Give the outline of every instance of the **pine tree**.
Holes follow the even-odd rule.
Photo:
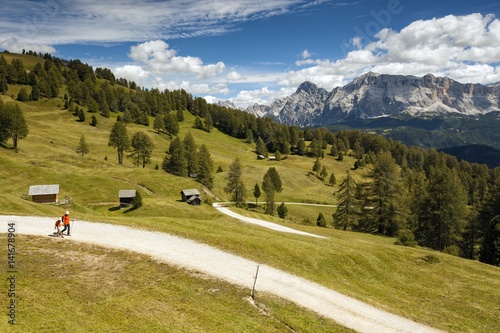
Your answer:
[[[97,126],[98,120],[97,122],[97,117],[94,115],[92,115],[90,125],[94,127]]]
[[[81,153],[82,156],[89,153],[89,148],[86,142],[84,135],[82,134],[81,138],[80,139],[79,144],[76,150],[77,153]]]
[[[210,133],[212,131],[213,127],[213,121],[211,116],[209,112],[207,112],[205,116],[204,124],[204,129],[205,131]]]
[[[266,196],[266,202],[265,213],[268,214],[273,215],[274,213],[275,202],[274,199],[275,190],[275,186],[269,174],[270,173],[266,173],[263,179],[262,188]]]
[[[283,219],[286,218],[286,217],[288,213],[288,209],[283,201],[277,208],[278,216]]]
[[[14,149],[17,149],[18,144],[19,140],[25,138],[29,133],[28,126],[23,113],[18,104],[12,103],[3,103],[0,99],[0,142],[4,142],[10,138],[12,138],[13,144]]]
[[[493,265],[500,266],[500,176],[497,176],[489,190],[487,195],[479,211],[479,221],[481,225],[483,236],[479,256],[479,261]]]
[[[136,195],[132,198],[132,209],[137,209],[141,207],[142,207],[143,204],[142,197],[139,191],[136,191]]]
[[[116,121],[111,130],[108,145],[117,148],[118,162],[121,166],[123,163],[123,157],[124,153],[130,146],[130,142],[128,136],[127,130],[125,126],[122,122]]]
[[[34,101],[38,101],[40,98],[40,93],[39,89],[36,85],[32,85],[31,88],[31,92],[29,98],[30,100]]]
[[[29,101],[29,95],[26,89],[27,88],[22,87],[18,93],[17,98],[18,101],[24,102]]]
[[[299,139],[299,140],[297,144],[297,153],[299,156],[303,156],[305,152],[305,143],[303,139]]]
[[[336,184],[336,179],[334,174],[332,172],[329,179],[329,182],[328,182],[330,186],[334,186],[332,185]]]
[[[276,192],[281,192],[283,188],[282,187],[282,182],[278,172],[275,167],[270,167],[267,172],[268,176],[269,175],[273,185]]]
[[[403,228],[405,223],[407,214],[403,200],[406,197],[404,191],[398,167],[390,153],[383,152],[378,155],[378,158],[370,175],[372,181],[367,187],[367,192],[368,202],[365,204],[371,209],[363,209],[363,214],[366,222],[365,227],[368,227],[370,232],[374,231],[380,234],[395,236],[400,228]]]
[[[244,204],[246,196],[246,190],[244,184],[241,179],[242,177],[242,169],[241,164],[238,158],[230,165],[229,171],[227,177],[227,184],[224,190],[227,194],[228,192],[231,196],[231,200],[235,203],[237,207],[241,207]]]
[[[256,142],[256,153],[259,155],[268,156],[268,151],[264,142],[262,138],[260,137],[259,136]]]
[[[312,171],[317,175],[321,168],[321,163],[318,157],[317,157],[315,161],[313,166]]]
[[[154,145],[151,139],[144,132],[140,131],[135,133],[132,137],[131,144],[133,151],[127,156],[132,158],[134,165],[138,166],[141,165],[144,169],[146,164],[150,163],[150,161]]]
[[[175,137],[171,142],[169,148],[168,153],[164,160],[162,164],[162,168],[167,172],[176,175],[184,177],[187,176],[187,161],[185,157],[185,152],[183,144],[179,137]]]
[[[202,144],[197,154],[197,162],[198,170],[196,176],[197,181],[206,186],[210,189],[212,189],[214,176],[213,175],[213,161],[207,148],[205,144]]]
[[[203,127],[203,123],[200,117],[198,116],[196,116],[195,121],[193,127],[193,128],[202,130],[204,129]]]
[[[360,210],[360,205],[358,200],[356,197],[356,184],[352,178],[349,171],[348,171],[346,176],[343,180],[339,186],[338,194],[338,198],[337,209],[333,216],[334,222],[334,226],[339,229],[347,230],[348,228],[352,228],[357,222],[359,218]]]
[[[168,113],[164,115],[164,120],[165,130],[170,137],[176,136],[179,132],[179,127],[178,120],[175,114]]]
[[[322,227],[326,227],[326,220],[323,214],[323,213],[320,212],[317,218],[316,224],[318,225],[316,226]]]
[[[261,195],[261,190],[258,184],[259,183],[256,183],[253,190],[253,194],[256,200],[256,207],[258,204],[258,199]]]
[[[427,190],[427,196],[420,202],[420,206],[416,217],[417,227],[415,231],[415,237],[419,244],[437,250],[442,251],[452,246],[456,246],[457,241],[462,233],[464,223],[466,216],[466,209],[467,197],[458,177],[455,172],[445,167],[435,168],[430,165]]]
[[[187,163],[187,173],[189,177],[195,177],[197,170],[197,156],[196,158],[197,148],[194,139],[190,131],[185,136],[183,140],[183,144],[185,152],[184,153]]]
[[[158,135],[161,131],[165,130],[165,125],[162,114],[161,113],[157,113],[155,116],[153,124],[153,129],[157,130]]]

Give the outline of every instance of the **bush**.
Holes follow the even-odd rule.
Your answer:
[[[141,196],[139,191],[136,191],[136,195],[134,197],[132,201],[132,209],[136,209],[141,207],[142,205],[142,196]]]
[[[403,229],[398,232],[398,239],[395,244],[405,246],[414,247],[418,244],[416,242],[412,231],[408,229]]]

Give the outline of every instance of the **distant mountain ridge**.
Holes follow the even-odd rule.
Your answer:
[[[255,104],[246,110],[259,117],[270,117],[281,123],[300,126],[325,126],[348,120],[361,119],[367,119],[404,114],[415,116],[424,115],[444,115],[450,113],[456,113],[464,115],[478,115],[500,110],[500,84],[483,85],[470,83],[464,84],[447,77],[436,77],[431,74],[420,77],[408,75],[391,75],[368,72],[342,87],[335,88],[330,92],[317,86],[312,82],[303,82],[292,95],[274,102],[268,106]]]

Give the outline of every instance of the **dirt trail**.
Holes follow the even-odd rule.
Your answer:
[[[225,252],[204,244],[163,233],[135,229],[127,227],[100,223],[78,221],[73,222],[72,237],[65,237],[63,241],[75,241],[89,243],[119,249],[128,250],[148,255],[154,258],[179,267],[202,272],[248,289],[252,288],[258,263]],[[312,282],[265,265],[260,265],[256,291],[270,293],[291,301],[359,332],[376,333],[408,333],[443,332],[378,309]],[[0,216],[0,224],[16,223],[16,233],[46,237],[52,231],[54,218],[36,217]]]

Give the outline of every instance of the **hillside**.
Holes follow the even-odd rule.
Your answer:
[[[191,178],[175,176],[155,167],[161,165],[172,139],[165,133],[157,134],[153,127],[153,116],[148,117],[149,126],[132,122],[127,124],[128,135],[142,130],[155,143],[151,163],[144,169],[135,166],[127,157],[122,165],[118,165],[116,150],[108,146],[109,132],[121,112],[110,112],[109,119],[99,113],[88,113],[88,106],[82,106],[88,119],[82,122],[64,107],[67,85],[60,85],[58,98],[42,98],[37,101],[18,102],[13,100],[23,85],[9,84],[8,93],[1,95],[2,101],[19,104],[29,126],[29,135],[20,141],[17,152],[9,142],[0,148],[0,189],[0,214],[59,217],[68,208],[76,221],[74,232],[78,232],[78,220],[99,221],[164,232],[193,239],[306,278],[380,308],[450,332],[495,332],[497,327],[500,272],[496,267],[419,247],[412,248],[393,245],[396,239],[391,237],[316,227],[316,219],[321,212],[331,225],[333,209],[328,207],[289,205],[287,219],[263,214],[263,207],[236,210],[241,214],[265,219],[329,238],[325,240],[283,234],[243,224],[222,215],[210,205],[211,200],[229,201],[231,196],[223,190],[230,165],[237,157],[241,161],[248,202],[253,202],[252,189],[256,183],[261,184],[265,173],[271,167],[277,168],[283,184],[283,190],[275,195],[275,202],[299,202],[336,204],[340,180],[349,172],[359,182],[364,181],[371,165],[352,170],[356,157],[346,154],[341,161],[327,152],[320,161],[338,179],[334,188],[311,173],[315,158],[311,155],[288,154],[280,161],[257,160],[255,144],[246,143],[245,137],[236,137],[216,128],[209,132],[193,128],[198,118],[184,109],[184,120],[179,123],[179,138],[191,132],[197,145],[206,144],[216,168],[221,167],[222,172],[214,173],[214,186],[210,191]],[[43,320],[44,327],[67,329],[71,324],[62,314],[54,313],[53,308],[77,308],[72,320],[85,332],[96,321],[103,331],[109,331],[113,323],[141,318],[143,324],[135,322],[130,331],[153,329],[218,332],[233,331],[285,331],[289,325],[299,331],[336,331],[342,329],[333,323],[268,295],[257,296],[272,316],[263,316],[242,298],[249,293],[191,272],[180,271],[135,254],[53,240],[19,236],[20,258],[25,275],[25,307],[34,310],[24,318],[23,331],[35,331],[36,324]],[[61,184],[60,198],[71,197],[71,204],[61,206],[35,204],[26,197],[29,186],[36,184]],[[117,209],[119,189],[135,189],[141,192],[144,205],[137,210]],[[200,188],[204,203],[196,208],[180,201],[180,191],[187,188]],[[94,277],[101,281],[110,281],[104,294],[87,299],[88,294],[97,288]],[[76,153],[76,148],[83,133],[91,151],[85,156]],[[61,253],[70,253],[74,261],[66,270],[60,266]],[[60,286],[53,276],[67,281],[61,294],[49,293]],[[97,116],[98,126],[89,126],[90,115]],[[106,318],[98,313],[113,308],[111,318]],[[211,319],[214,306],[221,312]],[[175,318],[173,325],[160,318]],[[205,295],[214,288],[223,292]],[[77,305],[95,303],[96,308]],[[333,145],[327,144],[325,151],[329,151]]]

